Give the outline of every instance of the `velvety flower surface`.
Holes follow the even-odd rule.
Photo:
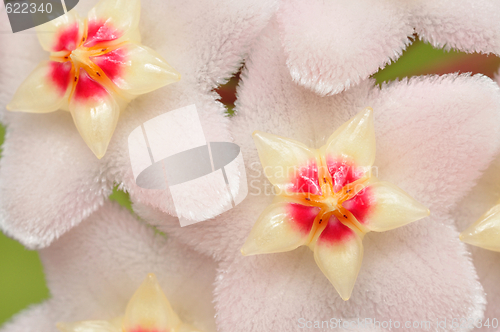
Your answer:
[[[108,320],[87,320],[75,322],[59,322],[56,327],[62,332],[77,332],[86,330],[90,332],[136,332],[140,331],[147,332],[159,331],[174,332],[202,332],[189,324],[183,323],[173,309],[160,286],[155,273],[149,273],[136,291],[132,296],[127,305],[123,316],[118,317]]]
[[[141,189],[135,183],[130,162],[127,138],[130,133],[146,121],[166,112],[190,105],[196,105],[206,140],[220,142],[233,140],[227,129],[228,120],[224,108],[213,89],[224,82],[239,68],[252,40],[265,25],[274,9],[274,1],[249,0],[237,1],[225,0],[214,3],[197,0],[175,1],[150,0],[142,2],[139,30],[142,38],[142,44],[152,48],[182,75],[183,80],[134,99],[120,115],[117,126],[104,157],[98,161],[75,130],[71,114],[63,111],[44,114],[32,114],[4,111],[5,107],[23,81],[48,54],[41,48],[33,31],[14,34],[0,33],[0,59],[5,65],[0,67],[0,120],[8,127],[0,165],[0,228],[6,233],[32,248],[45,246],[85,218],[101,206],[115,184],[128,191],[136,200],[149,203],[167,213],[176,214],[171,195],[166,191]],[[86,13],[97,4],[97,0],[79,1],[75,11]],[[1,12],[0,30],[10,32],[6,12]],[[213,206],[220,204],[214,200]]]
[[[182,322],[190,324],[200,331],[215,332],[215,326],[212,294],[215,275],[215,263],[209,257],[196,253],[175,241],[159,234],[130,215],[128,211],[114,203],[108,202],[83,223],[60,238],[49,247],[40,251],[40,257],[44,266],[47,283],[50,290],[51,298],[40,304],[34,305],[17,315],[0,329],[3,332],[57,332],[56,323],[65,323],[59,326],[66,331],[71,331],[75,326],[69,323],[79,321],[111,321],[115,318],[124,316],[130,319],[124,323],[137,323],[136,318],[144,318],[143,313],[137,314],[140,308],[141,296],[150,295],[154,287],[161,287],[169,301],[173,310]],[[142,292],[136,292],[150,272],[157,276],[156,282],[149,282],[142,286]],[[166,323],[165,318],[171,323],[176,319],[162,315],[163,320],[152,319],[160,327]],[[100,331],[97,327],[90,329],[86,326],[79,325],[78,331]],[[134,298],[126,316],[127,304],[134,294]],[[195,331],[179,329],[172,331],[180,332]],[[147,322],[142,321],[143,327],[147,327]],[[153,305],[150,298],[147,305]]]
[[[485,76],[449,75],[441,77],[419,77],[383,85],[380,89],[371,79],[336,96],[322,97],[294,83],[286,65],[286,57],[280,45],[277,22],[272,22],[254,46],[242,78],[238,96],[237,115],[231,119],[231,130],[245,158],[250,193],[244,202],[215,219],[180,229],[173,218],[142,203],[134,203],[135,211],[149,221],[158,224],[171,235],[203,252],[209,253],[221,261],[216,291],[218,329],[222,331],[297,331],[301,317],[309,321],[320,321],[332,318],[376,318],[380,320],[417,321],[465,317],[473,319],[482,318],[485,305],[484,293],[464,244],[459,241],[452,214],[457,209],[457,203],[469,191],[499,150],[500,126],[500,93],[497,85]],[[333,131],[366,107],[373,107],[377,154],[374,164],[380,180],[392,182],[431,210],[431,216],[389,232],[367,234],[364,239],[364,261],[350,300],[344,302],[316,266],[310,250],[303,248],[284,253],[243,257],[239,251],[255,222],[274,197],[271,184],[264,175],[251,134],[256,130],[294,139],[316,148],[323,146]]]
[[[472,254],[472,259],[481,283],[485,289],[487,304],[483,322],[488,318],[491,325],[492,319],[500,317],[500,288],[498,284],[498,279],[500,276],[500,255],[498,252],[485,249],[484,248],[494,249],[491,245],[491,241],[495,234],[491,232],[496,224],[495,221],[495,213],[498,209],[497,205],[500,199],[500,157],[498,155],[481,177],[477,184],[470,192],[459,204],[454,214],[459,230],[463,231],[463,239],[469,243],[474,243],[474,246],[468,246]],[[489,227],[485,227],[485,233],[481,232],[477,229],[479,236],[467,236],[467,234],[474,230],[473,224],[479,220],[484,220]],[[484,326],[478,330],[487,331],[500,331],[500,327],[495,328]],[[497,73],[496,80],[500,85],[500,77]],[[485,220],[484,215],[490,214],[491,218]],[[498,243],[500,240],[500,236],[496,236]]]
[[[372,108],[367,108],[337,129],[328,139],[325,145],[318,149],[311,149],[299,142],[279,136],[256,131],[253,135],[265,175],[273,185],[277,194],[272,204],[267,207],[259,217],[241,250],[243,255],[250,255],[291,251],[301,246],[307,246],[313,250],[316,263],[345,301],[349,299],[361,266],[364,251],[362,241],[365,235],[371,231],[381,232],[394,229],[429,215],[428,209],[391,183],[378,180],[372,173],[372,168],[375,157],[375,136]]]
[[[125,2],[116,0],[102,0],[89,12],[88,19],[82,20],[74,10],[36,28],[39,40],[43,48],[50,53],[50,60],[42,62],[20,86],[7,108],[7,110],[37,113],[53,112],[59,109],[66,109],[70,111],[78,131],[89,147],[99,159],[103,157],[116,126],[121,110],[125,108],[129,101],[141,94],[147,93],[180,80],[180,75],[153,50],[140,44],[139,24],[141,0],[133,0]]]
[[[333,1],[315,0],[281,0],[278,12],[280,34],[286,56],[286,62],[294,81],[322,95],[337,93],[365,79],[392,60],[397,59],[410,42],[409,38],[416,32],[419,37],[437,47],[453,48],[468,52],[500,53],[500,2],[493,0],[439,0],[391,1],[364,0],[360,1],[338,0]]]

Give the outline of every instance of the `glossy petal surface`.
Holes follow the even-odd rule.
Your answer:
[[[13,111],[38,112],[50,112],[62,108],[71,112],[78,130],[89,147],[99,159],[104,156],[118,120],[119,114],[133,98],[178,81],[180,76],[159,54],[144,46],[139,45],[140,39],[138,27],[140,15],[141,4],[140,0],[101,0],[89,13],[89,19],[82,22],[73,11],[37,28],[38,36],[43,48],[50,52],[51,60],[49,65],[43,64],[21,85],[8,108]],[[43,102],[37,104],[38,99]]]
[[[314,246],[314,258],[321,270],[329,280],[343,299],[347,301],[350,297],[355,284],[356,279],[360,270],[363,257],[363,251],[362,238],[351,229],[343,224],[333,215],[328,222],[327,226],[322,232]]]
[[[309,245],[314,251],[317,264],[344,300],[350,298],[362,261],[362,236],[371,230],[383,231],[393,229],[426,217],[429,213],[428,209],[395,186],[376,180],[369,169],[375,158],[375,135],[373,109],[366,108],[341,126],[331,135],[324,146],[319,149],[310,149],[298,142],[278,136],[257,132],[253,135],[266,177],[275,185],[277,202],[266,208],[257,221],[241,251],[243,255],[282,252],[296,249],[299,245]],[[297,191],[296,179],[301,180],[304,184]],[[274,175],[281,170],[281,179]],[[311,182],[317,190],[310,190]]]
[[[76,49],[83,36],[84,30],[84,26],[83,22],[79,17],[74,10],[68,13],[46,23],[36,27],[38,39],[42,47],[46,51],[58,54],[59,52],[64,53],[70,52]]]
[[[259,155],[264,173],[271,183],[279,188],[281,192],[285,193],[300,192],[308,192],[312,194],[319,194],[321,191],[318,180],[318,166],[316,156],[313,151],[303,144],[294,140],[262,132],[254,132],[253,136]]]
[[[117,124],[120,112],[120,108],[114,97],[107,90],[94,80],[82,69],[80,75],[73,97],[69,106],[75,124],[80,134],[89,147],[99,159],[103,157],[106,151]]]
[[[376,151],[375,132],[373,116],[373,110],[368,107],[365,111],[361,112],[348,122],[344,124],[339,128],[330,136],[322,153],[327,161],[333,160],[339,162],[351,162],[358,167],[365,167],[369,168],[373,163],[375,159]]]
[[[162,291],[154,274],[149,274],[139,288],[134,294],[130,300],[127,306],[123,323],[123,330],[127,332],[138,331],[169,331],[177,327],[180,323],[178,316],[172,309],[170,304]]]
[[[429,215],[429,209],[420,203],[396,186],[388,182],[372,179],[364,192],[359,194],[351,199],[344,202],[343,205],[357,220],[371,231],[382,232],[394,229],[423,218]]]
[[[26,79],[17,90],[11,102],[7,105],[7,109],[15,111],[34,113],[46,113],[56,111],[67,103],[66,98],[72,78],[72,66],[70,62],[62,63],[50,61],[45,61],[40,64]]]
[[[108,78],[119,88],[131,94],[136,95],[145,94],[169,84],[174,83],[180,80],[180,74],[176,71],[167,63],[153,50],[145,46],[139,45],[132,43],[128,43],[109,52],[102,55],[90,58],[98,67],[102,69]]]
[[[276,199],[274,203],[264,210],[255,224],[241,251],[245,255],[249,255],[289,251],[308,243],[312,234],[313,227],[315,219],[318,215],[320,209],[316,207],[306,206],[280,199]]]
[[[496,205],[487,212],[477,221],[460,234],[460,239],[469,244],[494,251],[500,251],[500,205]]]
[[[91,47],[109,42],[119,43],[129,37],[135,35],[138,28],[141,10],[141,0],[102,0],[88,13],[88,30],[87,39],[83,45],[87,47]]]

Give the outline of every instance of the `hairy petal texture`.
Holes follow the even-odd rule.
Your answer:
[[[0,162],[0,228],[8,235],[20,241],[31,249],[45,246],[87,217],[102,204],[111,191],[113,183],[104,177],[105,166],[95,158],[75,129],[70,114],[61,111],[48,114],[9,113],[5,115],[8,120],[7,133]]]
[[[32,33],[0,34],[0,59],[5,65],[0,67],[0,120],[7,125],[8,131],[0,177],[0,227],[14,237],[32,248],[45,246],[97,209],[116,183],[131,194],[133,200],[175,215],[175,209],[169,192],[139,188],[135,183],[130,163],[127,138],[132,131],[146,121],[166,112],[192,104],[196,104],[207,142],[232,141],[227,125],[224,106],[217,101],[219,97],[213,90],[217,85],[223,83],[239,68],[251,42],[268,21],[276,6],[275,1],[239,1],[223,0],[216,6],[205,1],[189,0],[181,3],[158,0],[142,1],[141,17],[145,18],[138,24],[142,35],[142,44],[154,50],[182,75],[182,81],[137,98],[121,113],[105,157],[99,161],[95,161],[78,139],[78,133],[67,114],[61,112],[50,115],[5,114],[4,107],[14,94],[15,90],[45,56],[36,38]],[[134,79],[131,86],[120,86],[132,94],[150,90],[149,82],[136,77],[136,73],[123,68],[125,75]],[[140,64],[146,58],[156,57],[148,49],[128,48],[123,50]],[[76,10],[86,14],[98,1],[79,1]],[[2,11],[0,21],[1,31],[10,31],[6,14]],[[149,76],[168,76],[168,68],[161,68],[163,72],[147,72]],[[114,125],[114,107],[109,107],[109,124]],[[116,21],[133,27],[135,22],[120,21]],[[84,116],[78,120],[84,122],[90,120]]]
[[[500,54],[500,2],[492,0],[473,1],[475,0],[442,0],[438,1],[426,0],[421,0],[414,3],[412,22],[416,29],[415,30],[424,41],[428,41],[436,47],[445,47],[445,49],[458,49],[462,51],[470,53],[475,52]]]
[[[425,40],[437,47],[454,48],[465,52],[500,53],[500,4],[494,0],[458,0],[439,0],[400,1],[386,0],[382,1],[366,0],[353,2],[346,0],[329,1],[319,0],[281,0],[277,14],[282,42],[286,55],[286,62],[294,81],[322,95],[334,94],[359,83],[393,60],[397,59],[410,42],[409,38],[416,32]]]
[[[218,312],[218,325],[221,331],[296,330],[299,317],[315,320],[323,320],[332,318],[375,317],[382,319],[427,319],[433,321],[438,317],[458,317],[481,318],[485,303],[484,295],[465,247],[458,239],[458,233],[449,214],[455,210],[458,202],[471,188],[498,151],[500,132],[500,89],[489,79],[481,76],[453,75],[418,78],[385,85],[380,90],[371,80],[336,96],[322,97],[293,83],[286,65],[286,58],[280,46],[276,22],[272,22],[256,44],[242,76],[237,107],[238,113],[232,120],[231,130],[244,155],[249,185],[249,196],[240,205],[216,218],[189,227],[189,233],[176,227],[172,218],[139,204],[135,205],[136,211],[146,219],[155,221],[172,235],[202,251],[222,260],[216,293]],[[257,218],[272,201],[271,185],[264,175],[251,134],[256,130],[294,139],[316,148],[325,144],[331,132],[367,106],[374,108],[377,154],[375,164],[378,178],[395,184],[432,211],[428,218],[386,233],[369,233],[363,242],[365,256],[352,297],[346,304],[342,301],[314,263],[313,254],[306,249],[300,249],[287,253],[239,258],[239,251]]]
[[[331,95],[357,84],[391,61],[397,59],[409,43],[408,37],[414,33],[409,23],[408,5],[403,2],[367,0],[353,2],[348,0],[331,1],[315,0],[281,0],[278,15],[282,40],[287,58],[287,64],[294,81],[322,95]]]
[[[249,184],[249,196],[238,206],[212,221],[207,221],[190,227],[189,235],[182,236],[183,230],[175,226],[175,218],[163,217],[159,211],[149,210],[137,204],[137,209],[148,219],[154,220],[170,233],[176,234],[201,250],[216,255],[231,255],[244,241],[246,230],[241,229],[241,224],[247,224],[249,230],[258,216],[272,201],[271,183],[265,177],[252,135],[256,130],[294,139],[311,147],[319,147],[325,144],[330,134],[366,106],[374,108],[377,148],[374,173],[380,180],[392,182],[434,212],[438,210],[442,213],[453,211],[457,200],[465,195],[497,153],[500,143],[496,134],[500,129],[495,119],[500,117],[496,110],[500,104],[498,87],[490,79],[480,76],[473,77],[450,75],[439,77],[416,78],[386,85],[381,90],[370,81],[339,95],[328,97],[321,97],[293,83],[285,66],[285,57],[279,45],[276,24],[272,22],[256,45],[247,65],[239,93],[238,114],[231,119],[231,130],[237,144],[242,148]],[[234,235],[221,242],[220,238],[230,234]]]
[[[214,312],[212,302],[212,285],[215,275],[215,264],[211,259],[184,247],[172,239],[167,239],[134,218],[123,208],[114,203],[108,202],[85,222],[63,236],[47,248],[40,251],[40,256],[45,269],[48,286],[52,297],[40,305],[36,305],[17,315],[0,330],[4,332],[14,332],[57,331],[56,323],[61,321],[68,322],[87,320],[111,319],[124,314],[126,305],[148,273],[155,273],[162,288],[169,300],[174,310],[184,322],[188,322],[201,330],[215,332]]]
[[[164,56],[174,68],[182,74],[182,80],[200,87],[206,92],[227,80],[240,67],[244,56],[248,51],[251,43],[266,24],[276,8],[276,0],[266,1],[262,0],[254,1],[235,1],[225,0],[214,4],[206,1],[192,0],[183,1],[182,4],[156,0],[146,7],[143,3],[142,14],[148,20],[143,20],[140,27],[143,35],[142,42]]]
[[[500,157],[497,157],[490,165],[476,185],[464,199],[460,203],[454,213],[457,224],[459,230],[464,231],[489,210],[499,202],[500,198],[500,179],[498,175],[500,172]],[[486,295],[487,304],[485,312],[485,318],[494,318],[500,316],[500,287],[498,284],[498,279],[500,275],[500,253],[491,251],[478,247],[469,245],[468,248],[472,253],[472,259],[481,283],[483,285]],[[492,328],[482,327],[481,331],[496,331]]]

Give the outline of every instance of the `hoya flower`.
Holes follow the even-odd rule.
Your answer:
[[[215,292],[218,329],[222,331],[298,331],[302,322],[328,321],[332,318],[342,319],[371,318],[386,322],[398,322],[401,330],[413,331],[417,328],[404,326],[405,322],[432,322],[448,318],[482,319],[485,306],[485,296],[466,247],[459,239],[453,216],[459,203],[500,149],[500,88],[491,80],[483,76],[447,75],[440,77],[418,77],[377,87],[371,79],[338,95],[323,97],[294,83],[286,64],[286,57],[280,44],[277,22],[273,21],[264,31],[254,46],[247,62],[238,94],[237,113],[231,120],[231,131],[245,158],[249,189],[249,196],[235,208],[211,220],[180,229],[175,219],[143,203],[136,202],[134,208],[142,217],[166,231],[173,237],[215,257],[220,262]],[[272,185],[265,175],[252,135],[255,130],[291,138],[312,148],[324,146],[333,131],[366,107],[373,107],[377,155],[374,162],[379,180],[393,183],[432,211],[429,217],[387,232],[371,232],[365,235],[363,263],[349,301],[343,301],[316,265],[310,250],[304,247],[285,253],[249,256],[242,256],[240,250],[260,215],[274,200]]]
[[[343,125],[332,134],[324,146],[317,150],[311,149],[298,142],[274,135],[257,132],[253,134],[261,162],[267,177],[279,194],[273,202],[259,217],[241,251],[245,255],[289,251],[306,244],[313,250],[315,261],[345,301],[349,299],[362,262],[363,252],[362,239],[367,232],[390,230],[427,216],[430,212],[400,189],[389,183],[377,180],[370,172],[375,156],[375,134],[373,124],[373,110],[368,108]]]
[[[194,332],[200,332],[196,328],[182,322],[172,308],[168,300],[162,290],[155,275],[150,273],[132,297],[128,303],[123,317],[118,317],[111,320],[91,320],[68,323],[58,323],[56,327],[63,332],[76,332],[86,330],[97,332],[144,331]]]
[[[286,62],[294,81],[322,95],[330,95],[341,91],[364,80],[379,69],[399,57],[410,42],[409,38],[415,33],[423,40],[437,47],[454,48],[462,51],[500,54],[500,2],[493,0],[437,0],[391,1],[366,0],[360,1],[338,0],[333,1],[313,0],[280,0],[280,5],[277,13],[281,39],[286,56]]]
[[[88,18],[83,20],[73,11],[42,25],[37,27],[38,37],[44,50],[50,52],[50,60],[42,62],[20,86],[7,108],[8,110],[38,113],[54,112],[59,109],[69,110],[80,134],[93,152],[99,159],[103,157],[116,126],[120,113],[133,98],[178,81],[180,76],[161,56],[149,48],[140,44],[140,34],[138,29],[140,14],[140,0],[132,0],[124,2],[113,0],[101,0],[89,13]]]
[[[34,305],[15,316],[1,328],[2,332],[30,331],[61,332],[86,331],[91,332],[108,331],[160,331],[183,332],[215,332],[214,312],[212,294],[215,271],[215,264],[210,258],[194,252],[172,239],[168,239],[134,218],[128,211],[114,203],[108,202],[85,222],[63,236],[46,249],[40,250],[40,257],[44,266],[47,283],[52,297],[41,304]]]
[[[195,104],[207,142],[231,142],[233,140],[227,128],[228,122],[224,106],[216,100],[220,97],[212,90],[224,82],[238,70],[251,42],[264,26],[275,9],[272,1],[257,0],[222,0],[215,4],[203,0],[185,0],[182,1],[147,0],[141,2],[141,16],[138,27],[143,44],[153,49],[183,76],[181,81],[137,97],[121,113],[105,156],[99,161],[86,146],[76,130],[70,112],[58,111],[45,114],[9,112],[5,108],[15,94],[17,89],[40,61],[47,59],[47,52],[40,47],[37,37],[30,31],[17,34],[7,33],[10,29],[5,11],[0,12],[0,120],[8,128],[0,162],[0,228],[32,249],[45,246],[79,223],[102,205],[116,184],[136,199],[175,215],[175,208],[168,190],[147,190],[136,186],[129,157],[128,135],[143,123],[169,111]],[[134,74],[125,70],[123,82],[119,76],[114,83],[122,90],[134,89],[133,92],[144,92],[147,84],[155,84],[150,76],[140,75],[144,91],[135,90],[139,85],[125,85]],[[98,0],[80,1],[74,10],[102,15],[92,10]],[[136,1],[112,1],[123,5],[124,11]],[[109,67],[101,64],[109,59],[105,56],[100,63],[101,69]],[[214,199],[209,206],[215,206],[220,203]],[[93,78],[100,77],[96,73],[89,73]],[[140,56],[141,46],[134,55]],[[130,50],[127,45],[123,50],[125,53]]]

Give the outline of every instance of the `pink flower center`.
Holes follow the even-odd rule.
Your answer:
[[[289,204],[289,213],[295,228],[303,233],[309,233],[313,229],[320,233],[318,241],[333,243],[349,239],[354,233],[354,229],[363,232],[363,225],[367,220],[374,205],[373,192],[367,184],[368,177],[364,170],[356,169],[354,164],[346,160],[327,158],[318,166],[316,159],[308,161],[306,165],[299,167],[296,173],[291,178],[291,186],[286,195],[294,197],[294,203]]]
[[[77,22],[61,29],[56,35],[56,41],[53,46],[51,60],[48,78],[63,95],[70,88],[69,98],[75,97],[75,101],[84,102],[95,97],[101,96],[114,90],[116,86],[113,81],[123,76],[123,64],[127,60],[121,44],[112,43],[124,34],[119,30],[114,28],[108,23],[92,21],[88,25],[88,29],[81,34]]]

